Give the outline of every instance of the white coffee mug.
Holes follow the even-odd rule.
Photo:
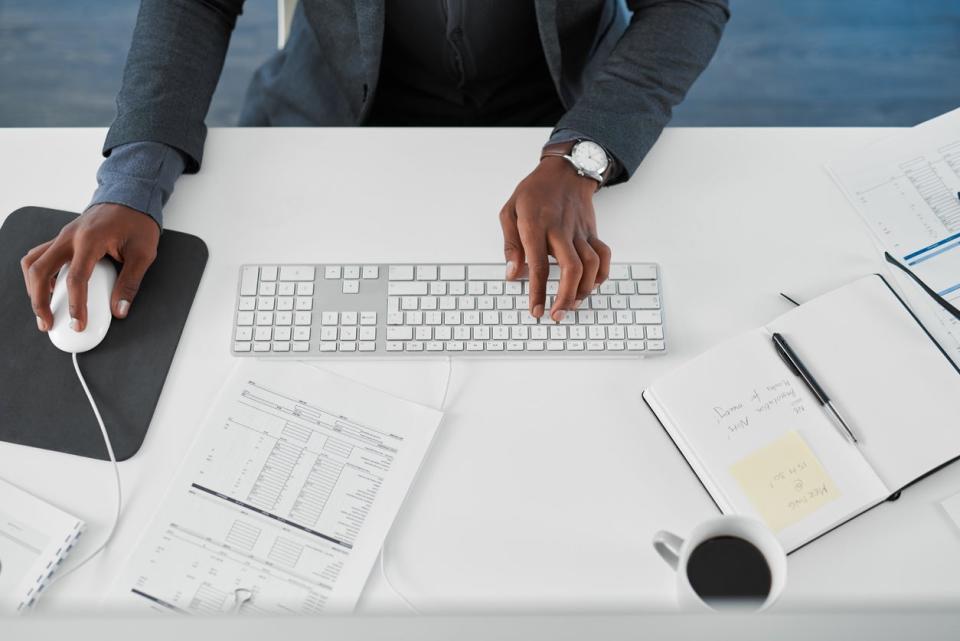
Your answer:
[[[765,559],[771,574],[771,586],[768,596],[755,610],[764,610],[774,603],[785,587],[787,570],[786,555],[781,544],[772,531],[759,520],[741,516],[723,516],[700,523],[685,540],[668,531],[658,531],[653,538],[653,546],[663,559],[677,572],[678,598],[682,608],[694,610],[714,610],[696,592],[689,581],[687,565],[691,552],[703,542],[714,537],[729,536],[740,538],[750,543],[758,549]]]

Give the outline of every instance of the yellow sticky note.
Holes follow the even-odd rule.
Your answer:
[[[839,497],[840,493],[832,479],[801,436],[792,430],[770,444],[754,452],[733,465],[730,470],[754,506],[771,529],[777,531],[795,523]]]

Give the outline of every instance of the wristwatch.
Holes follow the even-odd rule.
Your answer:
[[[603,185],[607,178],[607,174],[612,164],[610,159],[601,145],[589,140],[578,139],[573,145],[568,154],[558,150],[546,150],[542,152],[541,158],[548,156],[558,156],[564,158],[573,165],[579,175],[588,177],[598,182],[598,188]]]

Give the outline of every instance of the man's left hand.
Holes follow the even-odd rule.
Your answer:
[[[529,270],[529,311],[535,317],[540,318],[545,310],[546,283],[549,272],[548,255],[555,257],[561,269],[561,278],[558,292],[549,310],[551,319],[559,323],[568,311],[573,310],[608,276],[611,254],[610,248],[597,237],[595,214],[592,199],[598,185],[595,180],[578,174],[568,161],[561,157],[547,156],[518,186],[500,213],[507,264],[506,277],[511,281],[524,275],[526,266]]]

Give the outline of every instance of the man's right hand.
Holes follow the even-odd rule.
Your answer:
[[[72,265],[67,281],[71,325],[75,331],[83,331],[87,322],[87,285],[95,264],[107,254],[123,265],[115,284],[111,298],[111,311],[116,318],[126,317],[145,273],[155,259],[160,233],[159,226],[152,218],[138,211],[118,204],[104,203],[92,207],[75,220],[64,226],[57,237],[30,250],[20,261],[26,286],[37,321],[38,329],[48,332],[53,323],[50,301],[55,281],[60,268],[68,262]]]

